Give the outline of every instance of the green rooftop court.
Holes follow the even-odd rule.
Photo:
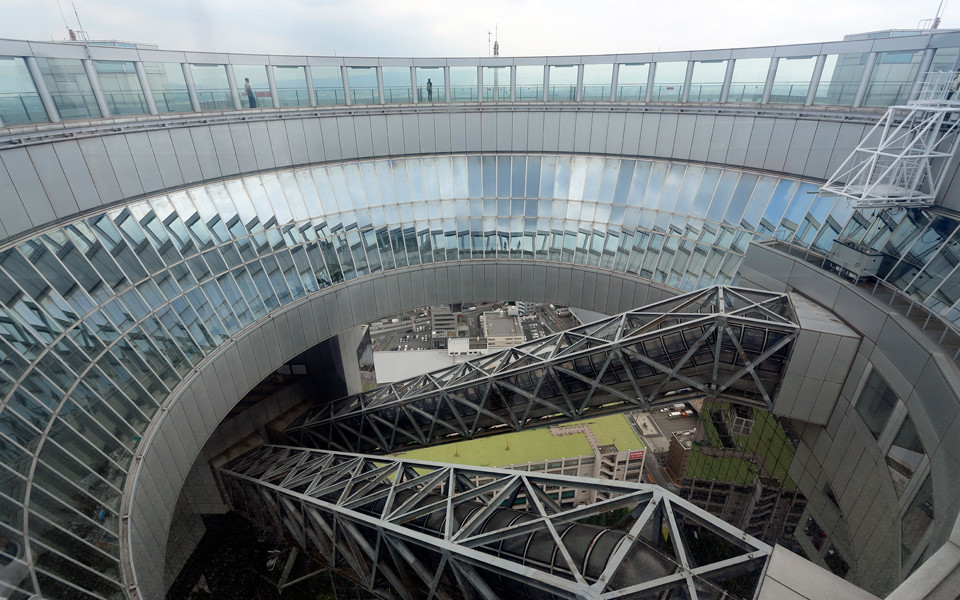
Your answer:
[[[582,456],[591,456],[593,452],[584,432],[580,432],[563,435],[553,435],[550,428],[541,428],[457,442],[400,453],[395,455],[413,459],[467,465],[498,467]],[[600,446],[615,445],[618,450],[637,450],[645,447],[627,420],[625,415],[615,414],[554,427],[553,429],[565,429],[589,425]]]

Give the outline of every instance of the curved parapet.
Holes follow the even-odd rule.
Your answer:
[[[784,373],[791,347],[800,332],[787,294],[718,286],[685,294],[450,367],[316,407],[297,419],[284,433],[304,446],[362,452],[393,452],[410,446],[414,447],[592,417],[601,414],[668,404],[687,397],[722,398],[770,409]]]

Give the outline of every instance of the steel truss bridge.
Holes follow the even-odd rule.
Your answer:
[[[771,547],[656,486],[499,469],[473,467],[281,446],[262,446],[221,468],[220,475],[233,506],[262,527],[281,532],[323,563],[356,580],[380,597],[409,600],[611,599],[669,598],[710,599],[753,598],[764,574]],[[593,490],[603,499],[586,506],[563,508],[557,500],[567,490]]]
[[[726,399],[770,410],[792,346],[800,330],[787,294],[716,285],[666,300],[446,368],[341,399],[309,410],[285,430],[292,444],[354,452],[394,452],[403,449],[577,420],[607,413],[664,405],[689,397]]]
[[[718,286],[665,300],[448,368],[355,395],[309,410],[284,431],[292,446],[261,446],[219,469],[231,505],[255,522],[282,535],[326,565],[349,576],[382,598],[423,599],[681,598],[700,599],[754,598],[772,548],[658,487],[643,484],[397,459],[379,455],[403,449],[518,430],[636,408],[649,408],[692,396],[733,401],[770,409],[800,329],[788,294]],[[598,502],[570,508],[564,500],[579,491],[593,492]]]

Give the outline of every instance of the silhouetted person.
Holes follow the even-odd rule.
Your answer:
[[[432,102],[432,83],[431,79],[428,78],[428,80],[426,84],[426,88],[428,97],[428,102]]]
[[[256,98],[249,81],[249,78],[245,78],[245,82],[244,91],[248,98],[249,108],[257,108],[257,103]]]

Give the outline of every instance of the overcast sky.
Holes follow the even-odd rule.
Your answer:
[[[83,27],[93,39],[115,39],[158,44],[163,49],[288,54],[368,56],[487,56],[489,31],[499,25],[501,55],[576,55],[758,46],[838,40],[846,34],[885,29],[910,29],[935,15],[941,0],[808,0],[801,2],[778,0],[488,0],[483,2],[467,0],[99,0],[55,0],[0,0],[0,38],[41,40],[66,38],[66,23],[76,28],[75,4]],[[960,27],[960,0],[944,9],[941,28]]]

